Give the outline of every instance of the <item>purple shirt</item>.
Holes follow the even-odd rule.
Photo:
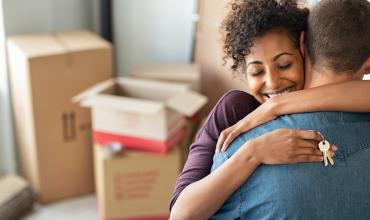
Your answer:
[[[210,172],[217,142],[219,136],[222,131],[236,123],[258,107],[260,104],[254,97],[247,93],[242,91],[233,90],[225,94],[218,102],[209,115],[205,124],[198,132],[194,143],[190,146],[188,158],[183,169],[176,182],[174,191],[170,203],[170,208],[171,210],[176,200],[184,188],[190,184],[199,180],[207,176]]]

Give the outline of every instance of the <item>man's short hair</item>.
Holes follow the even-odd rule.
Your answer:
[[[346,72],[352,74],[358,71],[366,60],[370,55],[370,3],[366,0],[323,0],[314,7],[308,17],[308,28],[306,36],[306,43],[308,55],[310,58],[314,69],[318,70],[322,67],[340,73]]]

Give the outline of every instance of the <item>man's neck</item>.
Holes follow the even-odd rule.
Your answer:
[[[358,75],[360,74],[351,75],[347,73],[336,73],[332,71],[326,70],[320,70],[320,72],[314,69],[313,69],[311,73],[305,75],[308,77],[306,77],[305,88],[311,88],[325,85],[330,84],[348,81],[355,80],[360,80],[363,78]]]

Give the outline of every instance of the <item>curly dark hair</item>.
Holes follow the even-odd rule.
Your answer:
[[[235,0],[230,3],[231,8],[229,13],[224,20],[221,27],[221,30],[224,34],[223,47],[224,55],[223,59],[225,63],[228,58],[232,59],[231,68],[235,74],[238,69],[242,67],[242,73],[245,72],[245,57],[250,54],[250,49],[253,45],[255,38],[261,36],[267,32],[276,29],[285,29],[298,48],[299,44],[300,33],[306,29],[307,25],[307,18],[310,11],[306,8],[299,8],[296,1],[292,0]]]

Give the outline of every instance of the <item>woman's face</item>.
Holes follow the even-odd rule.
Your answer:
[[[294,91],[303,89],[304,83],[304,65],[300,51],[285,31],[278,31],[276,30],[268,32],[254,41],[254,45],[251,49],[251,53],[246,58],[246,73],[249,86],[250,92],[258,101],[262,103],[274,96]]]

